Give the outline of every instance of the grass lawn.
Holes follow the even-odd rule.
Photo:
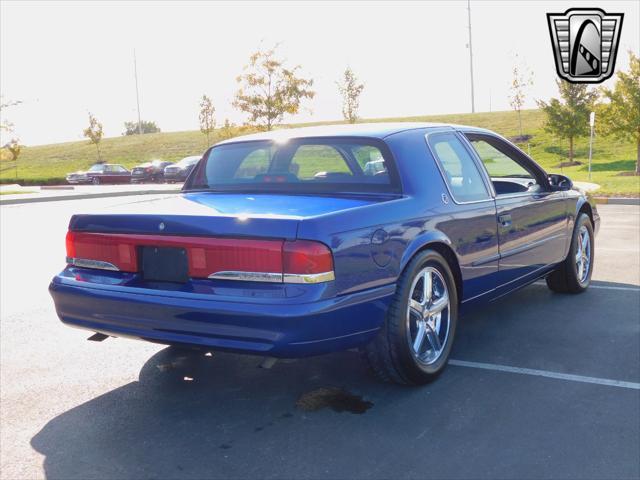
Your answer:
[[[22,148],[16,175],[15,162],[0,160],[0,183],[35,183],[62,182],[67,173],[89,167],[96,160],[96,148],[85,141]],[[139,163],[157,158],[174,161],[189,155],[201,154],[205,148],[205,137],[198,131],[184,131],[119,137],[103,139],[101,146],[102,158],[109,162],[121,164],[129,168]],[[576,166],[560,168],[561,162],[566,161],[568,142],[557,138],[543,130],[544,116],[540,110],[522,111],[523,133],[532,136],[528,144],[519,144],[527,152],[550,173],[562,173],[578,181],[588,181],[588,157],[589,141],[587,137],[575,139],[575,159],[582,164]],[[611,137],[596,137],[594,141],[592,173],[591,182],[601,184],[601,189],[596,193],[604,195],[640,196],[640,177],[620,175],[624,172],[634,172],[637,147],[630,142],[623,142]],[[465,124],[491,129],[509,138],[518,134],[517,114],[512,111],[504,112],[370,119],[362,120],[369,122],[396,121],[423,121]],[[213,141],[222,139],[221,130],[216,130]],[[308,125],[317,125],[338,122],[322,122]],[[233,134],[243,133],[237,128]]]
[[[24,194],[35,193],[35,191],[31,190],[0,190],[0,195],[7,195]]]

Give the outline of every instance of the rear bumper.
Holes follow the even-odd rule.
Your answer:
[[[382,326],[395,285],[391,285],[333,298],[304,303],[292,303],[290,299],[260,303],[239,298],[210,298],[218,296],[174,291],[122,287],[116,288],[77,281],[61,274],[53,279],[49,287],[59,318],[68,325],[118,337],[128,337],[166,344],[194,345],[209,348],[280,357],[301,357],[348,349],[368,343]]]

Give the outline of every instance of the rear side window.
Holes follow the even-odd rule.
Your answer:
[[[439,133],[428,136],[428,142],[441,167],[454,200],[463,202],[478,201],[491,198],[479,170],[471,155],[455,133]]]
[[[254,141],[224,144],[212,148],[184,189],[205,189],[231,191],[254,191],[314,193],[349,192],[379,192],[400,193],[400,188],[398,176],[389,151],[385,144],[378,139],[354,138],[310,138],[306,139],[293,139],[286,142]]]

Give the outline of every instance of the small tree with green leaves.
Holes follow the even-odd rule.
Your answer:
[[[340,82],[336,82],[340,93],[342,97],[343,105],[342,111],[344,119],[350,123],[354,123],[358,120],[359,98],[364,88],[364,84],[359,82],[356,76],[350,67],[347,67],[343,73],[343,77]]]
[[[277,46],[269,50],[256,52],[249,58],[249,64],[244,67],[244,72],[236,79],[239,85],[233,104],[236,108],[249,115],[249,122],[261,128],[271,130],[273,126],[281,122],[285,114],[297,114],[299,110],[303,99],[312,99],[316,93],[311,89],[314,80],[299,77],[300,66],[286,67],[283,60],[279,59],[276,54]]]
[[[528,88],[533,85],[533,74],[527,67],[516,62],[513,68],[513,76],[510,88],[509,99],[510,106],[517,112],[519,125],[519,136],[523,137],[522,121],[521,116],[521,110],[524,105]]]
[[[629,51],[629,59],[630,67],[628,72],[617,71],[617,80],[613,89],[602,88],[603,97],[609,101],[599,108],[601,119],[600,123],[603,133],[607,135],[613,135],[619,139],[636,141],[637,153],[635,171],[636,175],[640,175],[640,58]]]
[[[587,85],[570,83],[559,79],[557,83],[562,101],[553,97],[549,102],[540,101],[536,102],[546,115],[545,130],[569,141],[569,161],[573,163],[574,155],[574,142],[576,137],[587,135],[589,131],[589,115],[593,108],[598,96],[597,92],[589,89]]]
[[[89,139],[90,143],[95,144],[97,151],[97,161],[101,163],[101,154],[99,145],[102,139],[103,135],[103,126],[96,118],[93,114],[89,112],[89,126],[83,130],[83,136]]]
[[[216,122],[214,116],[215,112],[215,108],[210,97],[203,95],[200,104],[199,120],[200,126],[200,131],[206,136],[207,142],[207,149],[210,145],[210,134],[214,131]]]

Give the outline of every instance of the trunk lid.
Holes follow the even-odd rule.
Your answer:
[[[75,215],[71,220],[70,229],[76,231],[114,233],[158,234],[169,235],[227,236],[296,239],[299,222],[304,219],[375,203],[384,199],[374,197],[316,196],[196,192],[132,202],[115,207],[104,213]]]

